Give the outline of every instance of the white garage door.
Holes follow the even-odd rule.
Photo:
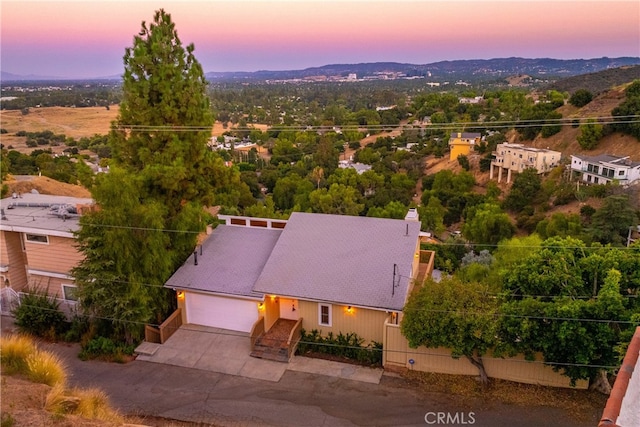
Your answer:
[[[187,317],[187,322],[189,323],[238,331],[246,332],[250,332],[253,325],[258,317],[257,302],[245,300],[198,294],[186,292],[185,294]]]

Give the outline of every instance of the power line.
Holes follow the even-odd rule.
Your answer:
[[[607,250],[621,250],[640,251],[640,248],[631,246],[630,247],[622,246],[619,247],[606,245],[600,246],[570,246],[542,245],[519,245],[514,248],[541,249],[551,249],[555,248],[562,249],[570,249],[590,251]],[[180,230],[176,229],[144,227],[120,225],[93,223],[87,223],[86,226],[145,231],[150,231],[193,234],[200,234],[205,231]],[[437,246],[464,247],[470,247],[472,250],[477,247],[487,247],[498,248],[502,245],[496,244],[465,242],[458,243],[454,242],[443,241],[438,243],[431,243],[423,242],[422,244]],[[18,214],[12,213],[10,215],[14,217],[27,218],[42,218],[51,219],[50,215]],[[261,217],[251,217],[249,218],[262,219]],[[68,232],[75,232],[71,230]]]
[[[565,321],[591,323],[623,324],[635,325],[639,323],[636,321],[631,321],[608,319],[597,319],[575,318],[544,316],[510,315],[512,314],[492,312],[475,312],[459,310],[442,310],[418,308],[420,309],[410,310],[408,311],[442,314],[453,314],[461,316],[466,316],[470,315],[475,316],[504,317],[520,319],[530,319],[548,321]],[[26,305],[28,307],[41,309],[45,310],[56,311],[55,309],[49,309],[36,306]],[[121,320],[113,318],[104,318],[104,320],[121,321]],[[31,294],[24,292],[22,294],[33,295],[39,295],[37,294]],[[406,309],[402,312],[407,313]],[[160,325],[151,325],[155,327]]]
[[[274,131],[282,132],[293,131],[333,131],[338,130],[359,131],[397,129],[404,130],[453,130],[461,128],[519,128],[553,126],[574,126],[582,124],[629,124],[640,123],[640,115],[626,115],[622,116],[606,116],[540,119],[521,119],[499,121],[477,122],[455,122],[424,125],[398,124],[382,124],[360,125],[355,124],[333,125],[272,125],[265,132]],[[213,128],[206,126],[143,125],[128,124],[117,124],[116,128],[132,131],[162,131],[185,132],[195,132],[208,131]],[[248,131],[257,130],[262,132],[259,128],[248,126],[229,127],[228,131]]]
[[[429,353],[405,350],[391,350],[382,348],[370,347],[360,347],[341,344],[326,343],[322,343],[300,340],[299,344],[358,350],[393,353],[399,354],[429,356],[453,358],[453,356],[439,353]],[[520,363],[534,363],[559,366],[585,367],[603,369],[615,369],[619,366],[600,365],[596,364],[545,361],[533,360],[522,360],[510,358],[507,359],[498,357],[480,356],[484,360],[497,360]],[[138,321],[128,320],[123,320],[92,315],[80,314],[75,313],[78,316],[91,319],[91,318],[116,322],[121,323],[126,323],[138,325],[148,325],[158,328],[161,325]],[[241,338],[248,338],[246,334],[235,333],[231,331],[226,332],[209,330],[195,329],[191,329],[184,327],[180,327],[185,330],[223,336],[231,336]],[[58,311],[56,310],[37,306],[25,305],[27,307],[35,308],[46,311]]]

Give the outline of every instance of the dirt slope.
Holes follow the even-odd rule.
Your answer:
[[[41,176],[37,176],[21,178],[18,180],[10,176],[8,181],[5,182],[9,187],[9,194],[15,193],[27,193],[34,189],[38,191],[40,194],[44,194],[75,197],[82,198],[91,198],[91,193],[85,188],[79,185],[74,185],[57,181],[47,177]]]

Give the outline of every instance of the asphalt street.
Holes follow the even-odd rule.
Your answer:
[[[461,401],[454,396],[418,390],[400,377],[384,374],[379,385],[302,372],[286,371],[279,382],[259,380],[195,369],[136,360],[125,365],[96,361],[82,361],[77,358],[79,345],[47,344],[47,348],[60,356],[68,367],[70,386],[97,387],[107,392],[114,407],[127,415],[150,416],[192,422],[196,425],[237,426],[383,426],[467,425],[499,427],[515,426],[532,427],[555,425],[569,426],[593,426],[598,420],[581,423],[569,418],[563,410],[542,407],[528,408],[481,401]]]

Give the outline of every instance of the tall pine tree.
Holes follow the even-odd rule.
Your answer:
[[[213,203],[214,182],[226,179],[220,158],[213,155],[207,146],[214,120],[206,93],[207,84],[201,66],[193,55],[194,45],[183,47],[169,14],[160,9],[149,26],[144,22],[131,47],[126,49],[124,57],[123,97],[118,118],[112,124],[110,138],[113,154],[110,173],[97,177],[92,194],[99,209],[82,217],[78,240],[84,259],[74,272],[83,309],[95,319],[108,319],[115,337],[131,342],[141,338],[143,323],[159,323],[171,310],[173,297],[162,285],[195,247],[197,234],[205,225],[202,207]]]

